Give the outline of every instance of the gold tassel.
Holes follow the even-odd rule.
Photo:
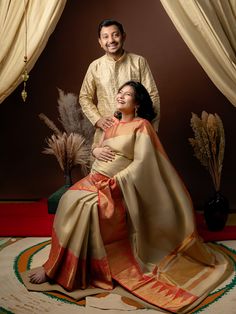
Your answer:
[[[26,0],[24,0],[24,9],[25,27],[25,50],[24,63],[25,63],[24,67],[24,71],[22,75],[23,83],[23,91],[21,93],[22,98],[25,103],[27,97],[26,84],[26,83],[29,78],[29,76],[27,70],[28,57],[27,56],[27,15]]]

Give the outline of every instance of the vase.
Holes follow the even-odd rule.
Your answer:
[[[226,197],[222,195],[219,191],[216,191],[214,195],[205,203],[204,208],[204,215],[206,224],[208,228],[208,230],[213,231],[219,231],[223,230],[226,224],[229,212],[229,203]]]
[[[65,181],[65,185],[69,187],[72,186],[72,180],[71,171],[67,171],[69,172],[65,172],[64,175]]]

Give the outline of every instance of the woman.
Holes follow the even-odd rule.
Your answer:
[[[231,266],[229,260],[215,248],[202,243],[196,232],[191,200],[187,191],[168,158],[150,122],[155,116],[150,97],[143,85],[137,82],[129,81],[120,88],[116,97],[117,109],[121,114],[120,120],[114,117],[114,124],[104,132],[100,145],[92,150],[96,158],[89,175],[75,184],[65,193],[60,202],[55,219],[52,235],[52,244],[49,258],[40,270],[30,272],[30,282],[39,283],[51,279],[70,291],[79,288],[96,287],[108,290],[113,289],[115,282],[144,301],[172,312],[184,312],[197,304],[230,273]]]

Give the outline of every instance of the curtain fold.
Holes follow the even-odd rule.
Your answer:
[[[27,68],[28,72],[32,69],[40,55],[45,47],[50,35],[52,34],[63,11],[67,0],[41,0],[37,1],[33,0],[5,0],[0,2],[0,102],[1,104],[4,100],[23,80],[22,76],[25,64],[24,62],[25,48],[25,4],[27,9],[27,55],[28,59]]]
[[[176,1],[170,0],[160,0],[163,6],[176,28],[189,48],[209,77],[218,88],[235,107],[236,105],[236,0],[180,0]]]

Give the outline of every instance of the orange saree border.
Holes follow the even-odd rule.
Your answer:
[[[119,187],[116,183],[114,179],[105,176],[96,172],[89,175],[70,188],[72,190],[86,190],[98,193],[98,208],[100,228],[107,255],[107,264],[101,261],[97,262],[91,260],[91,274],[99,276],[99,271],[103,273],[105,269],[111,273],[112,278],[129,291],[143,300],[161,308],[174,312],[194,302],[198,297],[183,289],[162,281],[158,279],[158,275],[155,268],[152,274],[144,274],[133,254],[130,243],[128,234],[128,230],[126,222],[126,214],[125,207],[122,201],[122,195]],[[170,261],[177,251],[187,246],[194,238],[196,234],[192,234],[188,238],[184,240],[182,244],[164,260],[162,266]],[[100,287],[100,284],[107,283],[103,276],[98,282],[94,281],[95,285]]]
[[[79,258],[73,254],[71,250],[63,248],[59,243],[55,230],[53,228],[52,235],[52,244],[49,258],[43,266],[45,270],[48,277],[51,278],[66,289],[66,290],[71,291],[74,289],[79,288],[85,289],[90,285],[104,289],[110,290],[113,288],[109,265],[108,261],[106,256],[100,259],[96,259],[92,257],[88,259]],[[89,281],[90,276],[92,278],[90,282]]]
[[[133,294],[145,301],[161,308],[174,312],[194,302],[198,297],[181,288],[162,281],[158,279],[158,275],[154,273],[146,275],[142,271],[134,257],[129,243],[125,240],[123,240],[106,246],[106,250],[108,255],[108,259],[113,278],[121,285]]]
[[[111,275],[108,261],[106,255],[100,259],[95,258],[89,254],[87,258],[76,256],[73,251],[60,245],[58,237],[54,228],[52,229],[52,247],[48,261],[44,265],[47,276],[55,280],[66,289],[70,291],[78,287],[85,289],[89,284],[100,288],[109,290],[113,288]],[[110,217],[114,216],[115,206],[116,202],[116,208],[121,207],[123,211],[122,196],[120,189],[115,180],[95,172],[90,174],[72,186],[69,190],[85,190],[91,192],[97,192],[98,196],[98,213],[100,224],[104,221],[103,225],[108,223]],[[104,241],[111,241],[112,234],[100,231]],[[118,208],[115,213],[119,213]],[[102,231],[106,230],[105,226]],[[123,233],[121,229],[121,236]]]

